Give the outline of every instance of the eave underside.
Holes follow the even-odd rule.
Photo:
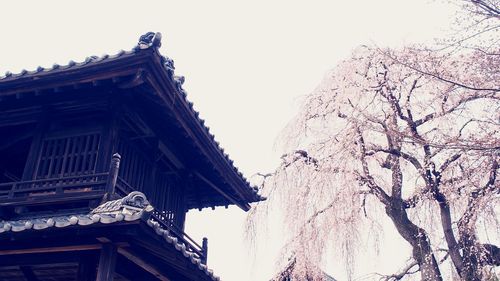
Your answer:
[[[88,278],[83,280],[95,280],[99,265],[99,261],[103,247],[110,244],[117,249],[116,270],[114,280],[138,280],[136,276],[141,276],[141,280],[192,281],[198,280],[208,281],[213,279],[201,271],[170,244],[166,243],[149,227],[142,222],[125,223],[95,227],[68,227],[63,229],[37,230],[5,234],[0,235],[0,280],[9,281],[33,280],[48,281],[73,281],[83,277]],[[81,274],[81,270],[86,270],[87,273]]]

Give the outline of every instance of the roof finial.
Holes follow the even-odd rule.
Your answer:
[[[161,33],[157,32],[156,33],[152,32],[147,32],[147,33],[139,37],[138,47],[141,49],[146,49],[150,47],[160,48],[161,44]]]

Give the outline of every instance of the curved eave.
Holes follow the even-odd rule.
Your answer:
[[[153,62],[150,74],[153,76],[148,81],[159,93],[166,104],[175,105],[178,112],[178,120],[189,135],[195,137],[194,143],[207,159],[210,159],[220,175],[231,189],[238,195],[240,204],[236,204],[246,211],[250,209],[249,203],[261,201],[266,199],[257,194],[257,188],[253,187],[238,169],[228,155],[216,140],[214,135],[210,131],[209,127],[205,126],[205,121],[199,117],[199,113],[193,108],[193,103],[188,100],[186,92],[182,88],[182,82],[176,79],[173,71],[171,72],[165,68],[164,63],[165,57],[161,56],[156,48],[152,54]],[[172,94],[175,96],[169,98]]]

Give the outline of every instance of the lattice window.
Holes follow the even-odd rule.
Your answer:
[[[93,134],[56,138],[48,138],[43,141],[41,153],[36,174],[37,179],[65,177],[95,173],[98,152],[99,148],[100,136],[97,132]]]

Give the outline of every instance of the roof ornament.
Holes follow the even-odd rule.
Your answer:
[[[126,196],[122,198],[107,202],[103,203],[92,210],[92,214],[124,212],[130,212],[135,213],[144,211],[148,213],[152,211],[153,209],[146,197],[143,193],[137,191],[133,191]]]
[[[174,81],[175,79],[176,83],[181,85],[181,86],[183,85],[185,81],[185,77],[183,76],[174,76]]]
[[[173,79],[173,80],[178,91],[184,96],[186,96],[187,95],[185,91],[182,87],[185,81],[185,77],[183,76],[175,76],[174,74]]]
[[[174,61],[172,59],[165,56],[162,56],[162,62],[167,71],[169,76],[172,78],[174,75],[175,70]]]
[[[146,197],[143,193],[137,191],[133,191],[123,198],[122,199],[122,206],[131,207],[141,209],[146,209],[150,204]]]
[[[160,48],[161,44],[161,37],[162,39],[161,33],[157,32],[156,33],[152,32],[147,32],[147,33],[141,36],[140,36],[138,44],[139,49],[146,49],[150,47]]]

